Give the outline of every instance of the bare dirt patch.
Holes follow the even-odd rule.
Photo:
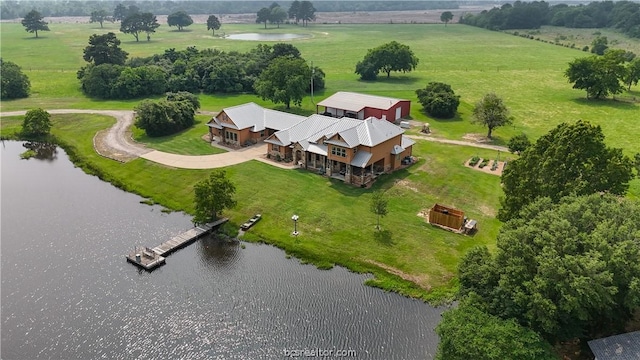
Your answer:
[[[419,286],[423,289],[429,291],[431,290],[431,286],[429,284],[429,275],[414,275],[406,273],[400,270],[379,262],[372,260],[368,259],[364,261],[379,267],[390,273],[399,277],[403,279],[411,282]]]
[[[486,136],[482,134],[472,133],[468,133],[463,136],[463,139],[469,141],[477,143],[491,143],[491,139],[487,138]]]
[[[414,192],[418,193],[420,191],[415,187],[413,186],[411,182],[408,181],[403,179],[400,179],[395,181],[395,184],[408,189]]]

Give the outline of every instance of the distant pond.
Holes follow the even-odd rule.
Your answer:
[[[309,34],[278,33],[243,33],[239,34],[232,34],[225,37],[228,39],[235,40],[258,41],[281,41],[301,39],[311,38],[313,36]]]
[[[282,359],[293,350],[352,350],[353,359],[433,359],[439,339],[434,331],[444,309],[363,285],[368,275],[355,274],[339,267],[325,271],[286,257],[283,251],[269,245],[220,241],[212,238],[204,238],[169,256],[166,265],[149,274],[127,263],[124,256],[136,245],[154,246],[191,227],[191,218],[183,213],[163,214],[160,207],[141,204],[139,196],[122,191],[74,167],[62,149],[4,140],[0,145],[1,187],[1,359]],[[18,156],[29,148],[40,156],[24,161]]]

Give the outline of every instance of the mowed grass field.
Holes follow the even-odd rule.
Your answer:
[[[376,275],[373,285],[426,299],[439,299],[450,296],[456,288],[455,271],[460,257],[472,246],[484,244],[493,249],[500,224],[495,218],[501,194],[499,177],[464,168],[463,162],[475,155],[495,159],[495,151],[417,141],[413,153],[421,159],[416,165],[380,179],[371,190],[351,187],[305,171],[283,170],[255,161],[227,168],[228,173],[236,185],[238,206],[227,213],[236,227],[257,212],[263,213],[264,219],[246,235],[247,239],[275,244],[294,255],[323,267],[338,264],[357,271],[368,271]],[[430,123],[435,136],[461,140],[466,134],[485,133],[485,129],[470,123],[470,113],[474,103],[485,93],[494,92],[504,98],[515,119],[515,125],[495,130],[496,144],[503,144],[512,136],[523,132],[535,139],[561,122],[583,119],[601,125],[610,145],[622,148],[630,155],[640,151],[640,103],[611,101],[588,102],[583,91],[573,90],[562,74],[572,59],[589,54],[511,35],[458,25],[334,25],[312,24],[307,28],[288,26],[264,30],[262,25],[224,25],[220,32],[294,32],[312,34],[312,39],[292,41],[306,59],[326,72],[326,89],[313,97],[316,102],[338,91],[355,91],[412,100],[411,118]],[[149,42],[136,43],[132,36],[118,33],[118,25],[106,23],[103,30],[93,24],[50,24],[51,31],[41,33],[42,39],[34,39],[20,24],[0,23],[2,58],[20,64],[31,79],[33,95],[29,99],[1,102],[2,112],[37,107],[56,108],[132,109],[140,100],[122,101],[97,101],[86,98],[80,91],[75,73],[83,65],[82,52],[91,33],[116,32],[131,56],[150,56],[170,48],[183,49],[189,46],[245,51],[255,47],[259,42],[229,40],[211,36],[203,24],[192,25],[190,31],[178,32],[163,24]],[[99,157],[93,150],[91,140],[96,131],[112,125],[114,119],[85,115],[55,115],[53,134],[80,156],[79,161],[108,180],[172,209],[190,212],[193,208],[193,185],[207,175],[209,171],[176,170],[139,159],[122,164]],[[377,82],[361,82],[353,71],[368,49],[393,40],[409,45],[420,59],[417,70],[406,74],[393,73],[389,79],[382,77]],[[416,100],[415,91],[431,81],[441,81],[451,85],[462,101],[457,119],[444,121],[425,116]],[[436,202],[456,207],[479,221],[480,230],[473,238],[458,235],[429,226],[417,214]],[[137,139],[164,151],[191,153],[208,153],[208,144],[188,145],[190,139],[200,142],[206,117],[199,117],[199,125],[172,138],[150,140],[138,131],[134,133]],[[201,95],[202,110],[213,111],[250,101],[278,110],[283,108],[249,94],[239,95]],[[389,215],[382,219],[383,232],[374,231],[375,216],[369,212],[369,201],[373,190],[384,190],[389,197]],[[2,118],[2,136],[18,130],[22,118]],[[291,237],[293,212],[300,215],[299,229],[303,235],[297,238]],[[315,103],[307,96],[297,113],[315,113]],[[640,197],[640,180],[631,184],[630,197]],[[640,89],[636,87],[631,95],[640,97]]]
[[[311,24],[308,28],[292,25],[282,25],[280,29],[271,26],[265,30],[261,24],[224,24],[217,34],[252,32],[309,33],[313,38],[289,42],[300,50],[304,58],[323,69],[326,74],[326,89],[314,95],[315,103],[337,91],[355,91],[413,100],[411,117],[416,120],[429,122],[436,136],[459,139],[470,133],[484,133],[486,129],[469,123],[472,107],[485,93],[494,92],[504,98],[515,119],[514,126],[496,129],[496,144],[504,144],[511,136],[521,133],[537,138],[559,123],[583,119],[601,125],[610,144],[622,148],[629,154],[640,152],[640,86],[633,87],[631,93],[621,96],[631,101],[586,101],[584,91],[574,90],[563,75],[570,61],[576,58],[591,55],[578,50],[552,45],[511,35],[462,25],[388,24],[346,25]],[[189,46],[243,52],[255,47],[260,42],[231,40],[212,36],[204,24],[194,24],[181,33],[163,23],[149,41],[135,42],[133,36],[120,33],[118,24],[105,23],[104,30],[96,24],[50,24],[51,32],[40,32],[41,38],[36,39],[18,23],[0,23],[2,58],[21,64],[32,83],[33,95],[27,99],[1,103],[1,111],[17,110],[38,106],[49,108],[87,108],[132,109],[140,100],[118,101],[99,101],[88,99],[81,93],[75,72],[84,64],[82,51],[92,33],[115,32],[131,57],[162,53],[168,48],[183,49]],[[416,70],[410,73],[392,73],[389,79],[383,76],[376,82],[362,82],[354,72],[355,66],[371,48],[394,40],[410,46],[420,61]],[[414,90],[425,87],[430,80],[449,83],[461,97],[460,116],[453,120],[436,120],[424,115]],[[282,108],[252,95],[201,95],[203,110],[217,111],[225,107],[253,101],[272,108]],[[302,105],[302,113],[315,112],[314,102],[307,96]],[[640,44],[638,40],[627,40],[631,44]]]

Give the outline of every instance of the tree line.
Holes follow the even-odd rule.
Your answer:
[[[566,4],[559,4],[551,6],[545,1],[522,2],[518,0],[512,4],[508,3],[490,10],[483,11],[479,14],[467,14],[460,19],[460,23],[496,30],[521,29],[535,29],[545,25],[560,26],[570,28],[611,28],[619,31],[630,37],[640,38],[640,3],[628,1],[611,2],[613,1],[592,2],[587,5],[570,6]]]
[[[78,70],[77,77],[81,83],[83,92],[90,97],[106,99],[128,99],[145,96],[163,94],[168,91],[173,92],[185,91],[193,93],[239,93],[243,92],[258,93],[256,84],[262,74],[276,58],[283,57],[297,61],[279,62],[271,67],[284,66],[284,71],[294,75],[301,71],[299,85],[302,96],[311,90],[310,83],[312,72],[314,90],[324,89],[324,72],[318,67],[310,68],[302,58],[298,49],[289,44],[281,43],[273,45],[260,44],[248,52],[244,53],[234,51],[226,52],[215,49],[199,50],[192,46],[184,50],[168,49],[163,53],[143,58],[134,58],[127,60],[128,54],[119,47],[120,41],[113,32],[102,35],[93,34],[89,40],[89,44],[84,50],[84,58],[89,64]]]
[[[171,1],[127,1],[127,4],[138,6],[141,12],[151,12],[158,15],[166,15],[181,11],[191,14],[224,14],[255,13],[257,9],[270,6],[271,1],[183,1],[179,2]],[[90,16],[91,12],[96,11],[97,1],[53,1],[31,0],[26,1],[4,0],[0,4],[0,19],[13,19],[20,18],[33,9],[38,9],[45,17],[78,16]],[[362,1],[355,2],[347,1],[319,1],[315,6],[320,12],[371,11],[413,10],[448,9],[458,9],[458,3],[447,1]],[[98,6],[111,14],[117,3],[108,1],[101,1]]]

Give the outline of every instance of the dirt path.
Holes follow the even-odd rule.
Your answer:
[[[423,140],[441,143],[480,148],[500,151],[509,152],[508,148],[503,146],[493,145],[473,142],[469,141],[455,140],[434,137],[427,135],[406,135],[410,138],[417,140]]]

